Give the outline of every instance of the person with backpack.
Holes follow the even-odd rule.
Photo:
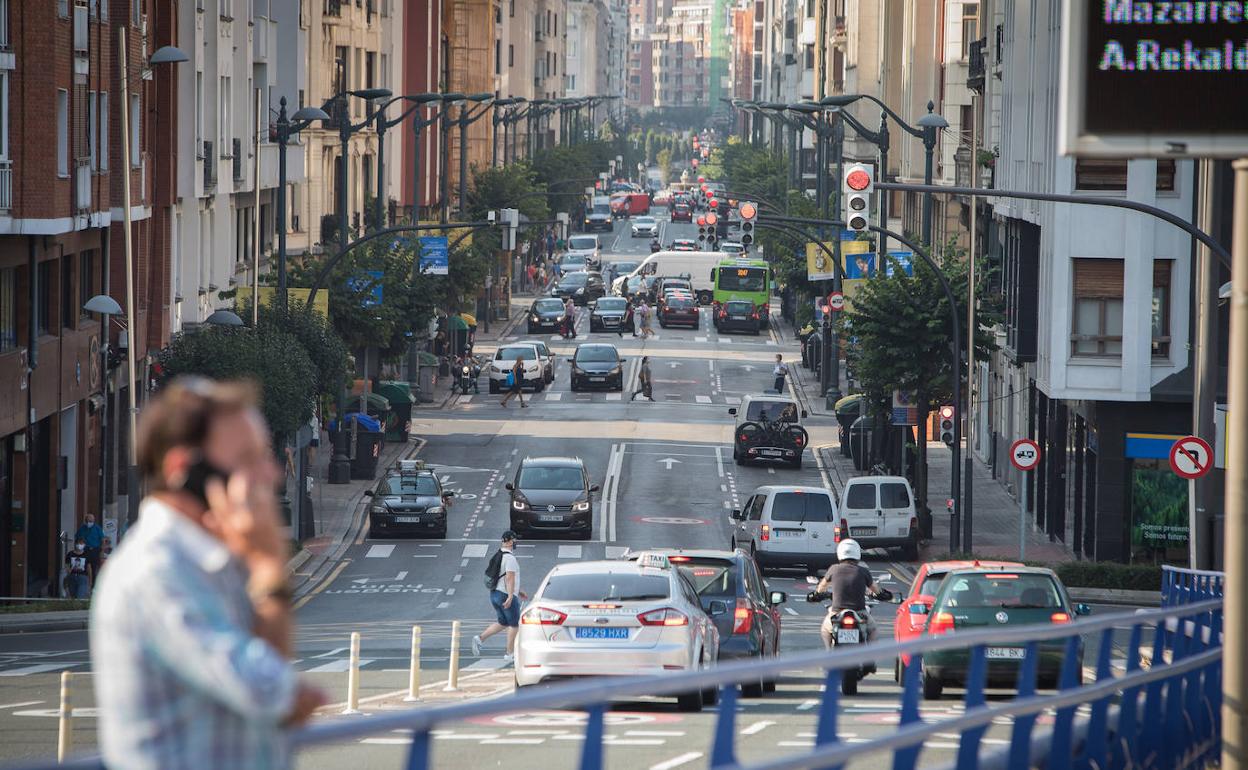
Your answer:
[[[529,597],[519,590],[519,576],[518,561],[514,554],[516,535],[511,529],[502,533],[500,547],[490,559],[485,572],[485,583],[490,592],[490,601],[496,613],[496,621],[492,623],[479,635],[473,637],[471,643],[474,656],[480,656],[483,642],[495,634],[506,631],[506,650],[503,662],[510,663],[514,658],[514,647],[520,620],[520,604]]]

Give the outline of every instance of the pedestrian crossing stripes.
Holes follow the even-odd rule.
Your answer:
[[[537,408],[546,403],[577,405],[586,403],[625,402],[630,400],[625,393],[617,391],[570,392],[562,391],[550,391],[526,397],[526,402]],[[740,396],[727,396],[719,392],[709,394],[667,393],[659,392],[656,386],[655,400],[670,404],[707,405],[734,405],[740,403]],[[459,397],[458,404],[472,406],[499,407],[499,397],[483,394]]]

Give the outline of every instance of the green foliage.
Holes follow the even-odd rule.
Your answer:
[[[1053,570],[1065,586],[1072,588],[1147,591],[1160,591],[1162,583],[1162,570],[1160,565],[1146,564],[1124,564],[1113,562],[1072,561],[1052,563],[1028,560],[1023,562],[1029,566],[1047,567]],[[945,553],[934,557],[933,561],[956,560],[997,560],[1008,557],[975,553]]]
[[[468,196],[468,206],[469,218],[475,221],[485,220],[487,212],[507,208],[516,208],[526,217],[533,220],[551,219],[551,213],[547,203],[547,188],[534,169],[526,163],[521,162],[495,168],[473,169]]]
[[[666,182],[672,181],[672,151],[670,147],[665,147],[656,153],[656,162],[661,172],[663,180]]]
[[[246,328],[210,326],[193,332],[179,335],[160,353],[159,360],[165,379],[191,374],[222,380],[250,379],[258,382],[262,390],[262,410],[270,429],[277,434],[290,434],[311,417],[316,391],[316,372],[312,361],[297,337],[271,326],[254,330]]]
[[[286,308],[282,308],[275,302],[271,304],[261,304],[258,315],[258,327],[262,334],[274,329],[289,334],[297,340],[312,362],[315,393],[333,397],[345,387],[351,362],[348,348],[324,316],[314,310],[309,312],[302,300],[291,298]],[[250,325],[252,314],[251,302],[247,301],[240,309],[239,314]]]

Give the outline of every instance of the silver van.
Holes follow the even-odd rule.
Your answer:
[[[742,508],[733,510],[731,514],[733,528],[732,547],[744,549],[753,555],[760,567],[805,567],[811,569],[825,568],[836,561],[838,502],[834,493],[822,487],[808,486],[770,485],[757,488],[747,499]]]
[[[913,561],[918,559],[919,532],[914,495],[908,480],[900,476],[862,476],[848,479],[842,492],[840,512],[842,532],[838,533],[840,537],[853,537],[865,550],[871,548],[900,548],[904,559]]]

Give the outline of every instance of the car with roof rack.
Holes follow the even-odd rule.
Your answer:
[[[448,526],[448,513],[455,493],[444,489],[435,470],[420,460],[401,460],[387,471],[374,489],[366,490],[364,494],[369,500],[369,538],[408,535],[423,535],[439,538],[446,538]]]

